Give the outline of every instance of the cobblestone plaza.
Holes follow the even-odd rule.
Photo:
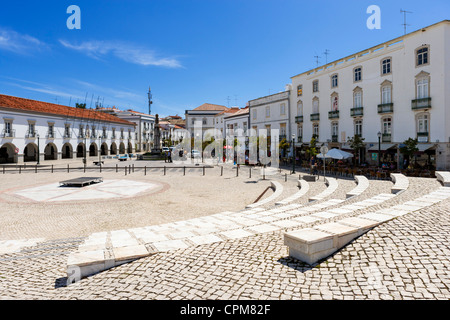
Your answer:
[[[61,174],[39,173],[6,174],[2,176],[1,185],[2,216],[0,246],[0,299],[49,299],[210,300],[331,300],[414,300],[421,299],[446,300],[450,299],[449,241],[449,209],[450,199],[446,198],[439,202],[383,223],[352,241],[339,251],[311,266],[291,257],[283,241],[283,234],[287,231],[310,227],[356,215],[355,211],[343,211],[343,204],[354,205],[382,193],[389,193],[393,183],[388,180],[371,180],[367,189],[358,196],[346,199],[346,194],[356,186],[354,178],[336,177],[339,187],[324,198],[311,202],[307,200],[327,189],[322,176],[318,181],[308,182],[309,189],[306,194],[290,203],[305,209],[301,214],[280,210],[275,200],[266,202],[259,212],[266,214],[259,217],[245,210],[273,180],[284,188],[280,198],[287,198],[299,191],[296,184],[299,175],[291,175],[289,171],[281,170],[263,180],[259,170],[253,169],[251,178],[249,169],[242,166],[238,177],[235,167],[226,166],[221,173],[219,168],[208,168],[204,176],[199,168],[190,169],[184,174],[178,169],[167,170],[166,176],[156,169],[146,175],[139,170],[126,176],[122,173],[103,172],[104,179],[124,179],[152,184],[152,191],[124,196],[115,201],[71,200],[50,204],[24,198],[16,194],[32,186],[46,186],[58,180]],[[167,239],[174,241],[180,232],[192,232],[190,237],[180,238],[185,244],[177,248],[170,248],[98,273],[67,285],[67,259],[94,233],[107,232],[110,236],[121,230],[135,230],[150,227],[154,229],[164,226]],[[434,178],[408,177],[409,187],[402,193],[377,204],[357,210],[358,214],[369,213],[403,204],[441,189],[442,185]],[[186,183],[203,184],[202,192],[211,192],[192,208],[178,204],[184,198],[175,199],[173,193]],[[227,227],[208,233],[192,222],[222,213],[221,221]],[[249,220],[232,220],[238,227],[231,236],[231,213],[245,212]],[[141,205],[144,209],[135,214],[114,215],[128,207],[131,211]],[[250,219],[259,219],[266,224],[258,229],[249,223]],[[216,240],[192,241],[204,234]],[[320,204],[328,212],[343,213],[324,217]],[[166,215],[159,215],[165,208],[170,208]],[[333,198],[342,202],[330,203]],[[238,193],[247,193],[239,198]],[[149,204],[153,198],[156,204]]]

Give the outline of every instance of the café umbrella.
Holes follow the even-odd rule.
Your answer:
[[[341,160],[346,159],[353,157],[353,154],[343,151],[339,149],[330,149],[325,155],[325,157],[321,154],[317,155],[318,158],[326,158],[329,159],[329,158]]]

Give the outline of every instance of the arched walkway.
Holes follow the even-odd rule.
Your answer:
[[[133,152],[132,145],[129,141],[128,146],[127,152],[129,153],[132,153]]]
[[[101,153],[102,157],[104,155],[108,155],[108,147],[106,143],[102,143],[101,148]]]
[[[69,143],[65,143],[62,148],[62,159],[69,159],[73,158],[73,152],[72,145]]]
[[[123,142],[121,142],[119,148],[119,154],[125,154],[125,146]]]
[[[114,141],[111,145],[110,152],[111,155],[116,155],[117,153],[117,146],[115,142]]]
[[[28,143],[24,149],[23,156],[24,154],[24,162],[31,162],[38,161],[38,148],[36,144],[34,143]]]
[[[92,142],[89,148],[89,156],[97,156],[98,154],[98,149],[96,143]]]
[[[6,143],[2,145],[0,149],[0,163],[17,163],[17,155],[15,152],[16,147],[14,144],[10,143]]]
[[[57,148],[55,144],[53,143],[48,143],[45,148],[44,151],[44,160],[57,160]]]
[[[84,143],[79,143],[77,147],[77,158],[83,158],[85,154],[85,147]]]

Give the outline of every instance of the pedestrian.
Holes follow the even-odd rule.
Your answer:
[[[172,161],[171,155],[171,151],[169,149],[168,154],[168,162],[171,163]]]

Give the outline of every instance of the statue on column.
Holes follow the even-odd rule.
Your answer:
[[[159,118],[158,114],[156,114],[154,130],[154,146],[152,150],[152,154],[161,154],[162,150],[161,147],[161,143],[160,138],[161,136],[159,124]]]

